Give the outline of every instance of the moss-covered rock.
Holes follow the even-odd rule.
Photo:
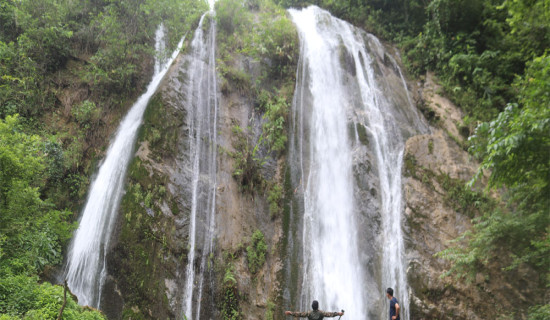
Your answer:
[[[108,255],[109,280],[106,286],[111,291],[104,293],[104,305],[116,300],[122,300],[118,307],[110,307],[108,311],[109,318],[138,319],[172,319],[178,316],[175,307],[177,291],[177,274],[182,262],[186,260],[187,250],[185,235],[177,227],[180,217],[189,211],[179,203],[180,190],[174,182],[172,172],[176,171],[176,161],[185,137],[182,133],[186,114],[183,108],[179,108],[171,103],[170,95],[163,92],[174,89],[165,83],[149,103],[138,136],[136,156],[129,165],[126,190],[122,200],[114,244]],[[172,73],[169,78],[177,77],[178,73]],[[179,63],[173,68],[176,70]]]

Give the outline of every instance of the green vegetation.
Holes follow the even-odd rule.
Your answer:
[[[233,126],[232,131],[235,138],[233,144],[235,151],[230,153],[235,162],[234,165],[233,177],[237,179],[243,191],[253,192],[257,188],[264,184],[264,179],[261,174],[261,167],[265,160],[259,157],[258,152],[259,148],[259,144],[254,145],[250,143],[249,133],[244,131],[240,126]]]
[[[529,308],[528,313],[528,319],[531,320],[542,320],[550,318],[550,304],[545,304],[547,305],[540,305]]]
[[[267,250],[267,245],[266,245],[263,233],[259,230],[256,230],[253,234],[251,238],[251,244],[246,248],[247,254],[247,260],[249,269],[252,274],[256,274],[263,265],[265,261],[265,257]]]
[[[541,269],[546,277],[543,281],[550,285],[550,276],[547,267],[550,263],[550,240],[548,236],[550,229],[550,180],[550,111],[548,107],[550,103],[550,57],[546,56],[534,59],[530,64],[525,77],[516,81],[514,86],[519,92],[519,104],[511,104],[494,120],[489,123],[482,123],[470,139],[472,143],[471,151],[483,161],[477,176],[481,176],[486,169],[491,171],[488,188],[506,188],[505,195],[508,204],[506,210],[488,211],[477,220],[473,231],[464,235],[468,242],[468,247],[449,250],[441,253],[456,262],[451,271],[469,270],[476,264],[481,262],[486,263],[497,255],[494,249],[503,246],[509,250],[510,264],[506,269],[516,269],[522,262]],[[480,177],[476,177],[471,183],[475,182]]]
[[[30,135],[23,132],[18,116],[8,116],[4,120],[0,119],[0,296],[0,314],[5,314],[1,319],[19,319],[23,317],[33,319],[54,319],[62,305],[63,288],[46,283],[40,284],[38,275],[45,275],[51,272],[51,267],[61,263],[63,258],[62,252],[71,236],[74,224],[70,222],[71,212],[66,210],[58,210],[50,199],[46,198],[40,189],[53,173],[48,171],[48,157],[44,152],[46,144],[36,135]],[[86,312],[69,298],[65,315],[69,319],[104,319],[98,312]]]
[[[273,184],[269,189],[267,198],[269,205],[269,212],[272,219],[276,217],[281,213],[283,205],[283,189],[281,185],[277,184]]]
[[[147,82],[152,71],[154,32],[162,21],[167,30],[168,50],[172,50],[182,35],[196,23],[199,14],[208,8],[205,2],[166,0],[159,1],[145,0],[136,2],[47,0],[34,1],[28,0],[17,1],[7,0],[0,5],[1,26],[0,31],[0,120],[9,115],[19,114],[21,127],[25,132],[39,135],[43,141],[49,141],[48,150],[54,161],[48,161],[52,171],[56,172],[55,179],[48,179],[41,187],[57,206],[78,210],[95,162],[102,152],[108,137],[119,119]]]
[[[34,319],[39,320],[46,319],[57,319],[63,304],[64,294],[64,289],[60,286],[55,286],[48,283],[37,284],[38,278],[22,276],[3,278],[0,282],[0,313],[0,320]],[[63,319],[74,320],[104,320],[105,318],[101,313],[90,308],[84,308],[78,305],[76,301],[68,297],[66,305],[63,311]],[[7,287],[9,290],[2,290]]]
[[[223,77],[227,74],[224,68],[233,61],[232,56],[237,53],[248,56],[261,63],[265,72],[259,82],[278,80],[285,80],[294,77],[298,46],[297,37],[294,25],[287,16],[284,9],[275,5],[269,0],[251,0],[247,1],[231,0],[216,1],[216,17],[218,28],[219,50],[221,59],[217,61]],[[268,81],[267,77],[273,78]]]
[[[272,302],[269,299],[267,302],[267,306],[265,314],[265,320],[273,320],[274,318],[274,314],[276,305]]]
[[[0,309],[1,319],[56,319],[63,302],[63,288],[42,281],[52,279],[62,261],[65,249],[74,229],[78,211],[84,200],[90,177],[119,119],[147,83],[152,72],[153,46],[155,29],[162,22],[167,30],[168,50],[173,50],[180,37],[195,24],[199,16],[207,7],[206,2],[186,0],[99,1],[69,0],[5,0],[0,3]],[[99,312],[79,307],[70,294],[63,315],[64,319],[104,319]],[[151,188],[144,191],[144,202],[152,206],[160,189]]]
[[[237,320],[242,318],[239,311],[239,295],[237,287],[237,282],[233,273],[233,266],[230,264],[226,267],[224,276],[222,282],[222,293],[220,307],[222,319],[227,320]]]
[[[264,111],[263,119],[267,122],[263,123],[261,140],[269,149],[272,152],[279,154],[286,150],[287,135],[286,120],[288,116],[289,104],[286,97],[279,94],[272,94],[265,90],[262,90],[258,96],[258,100],[260,105],[260,110]]]
[[[272,187],[277,181],[265,181],[261,170],[269,158],[279,158],[285,154],[287,139],[287,119],[294,86],[295,71],[298,55],[298,39],[294,25],[287,16],[285,11],[268,0],[251,0],[243,2],[236,0],[221,0],[216,3],[216,16],[218,28],[218,59],[217,64],[222,83],[221,88],[223,94],[228,95],[233,92],[253,98],[253,102],[262,116],[261,134],[255,134],[255,127],[249,125],[246,130],[237,125],[233,127],[233,146],[236,151],[229,154],[235,159],[233,176],[237,179],[243,190],[252,193],[267,189],[270,194],[268,200],[272,217],[278,212],[281,200],[280,186]],[[243,56],[259,65],[259,75],[249,74],[236,63]]]
[[[550,286],[550,253],[550,203],[548,197],[550,193],[550,118],[549,107],[550,59],[547,52],[550,47],[550,8],[547,0],[429,0],[425,1],[371,0],[360,2],[349,0],[340,1],[316,0],[314,3],[400,46],[405,58],[404,62],[410,74],[420,76],[427,71],[435,71],[448,97],[460,106],[466,114],[459,130],[464,137],[475,131],[465,147],[482,162],[478,176],[485,172],[490,174],[488,192],[496,189],[504,191],[505,207],[481,206],[473,221],[475,227],[457,240],[454,247],[439,254],[454,263],[449,273],[456,275],[466,275],[481,271],[489,263],[497,259],[508,264],[507,269],[514,269],[525,264],[541,272],[541,286]],[[478,207],[480,198],[453,182],[448,184],[451,198],[459,197],[452,206],[465,207]],[[408,174],[416,175],[425,182],[431,179],[422,169],[416,173],[414,159],[405,158],[405,168]],[[284,6],[300,6],[312,2],[297,0],[280,0]],[[426,110],[428,118],[433,119],[433,112]]]
[[[157,163],[175,158],[178,148],[179,136],[184,115],[184,111],[165,105],[162,93],[157,93],[150,101],[144,116],[144,122],[139,131],[137,145],[141,147],[140,156],[133,159],[128,170],[128,184],[121,203],[120,213],[123,220],[117,242],[111,253],[111,259],[117,267],[111,273],[117,280],[117,285],[124,298],[123,318],[142,319],[150,318],[149,314],[154,314],[159,318],[168,318],[172,316],[165,311],[170,310],[163,274],[175,272],[175,258],[185,261],[188,252],[176,239],[174,218],[181,212],[174,196],[167,190],[168,176],[158,168]],[[171,215],[160,208],[169,208]]]

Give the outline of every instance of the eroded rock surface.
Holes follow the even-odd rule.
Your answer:
[[[472,281],[440,277],[450,267],[449,262],[433,255],[451,246],[451,241],[472,228],[471,218],[459,209],[455,209],[448,199],[447,192],[441,183],[442,179],[458,179],[465,182],[471,179],[478,167],[478,163],[456,143],[456,137],[460,137],[459,130],[461,118],[459,110],[449,101],[438,94],[433,81],[429,75],[422,96],[428,105],[432,106],[440,119],[438,127],[432,127],[432,134],[413,136],[406,142],[404,176],[405,215],[407,232],[406,240],[408,265],[407,274],[409,280],[411,319],[487,319],[506,311],[512,311],[530,304],[537,295],[533,272],[526,268],[512,272],[502,271],[500,262],[494,262],[487,267],[486,273],[478,273]]]

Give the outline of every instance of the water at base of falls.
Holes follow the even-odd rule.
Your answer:
[[[393,287],[395,294],[404,310],[400,319],[408,320],[408,292],[406,279],[401,216],[403,209],[401,197],[401,167],[405,136],[424,130],[424,125],[413,107],[400,71],[395,61],[388,67],[383,46],[372,36],[316,7],[309,7],[301,10],[289,10],[300,36],[301,50],[293,105],[289,157],[295,191],[291,216],[299,224],[289,236],[289,244],[302,250],[290,249],[290,256],[300,268],[287,275],[290,282],[300,282],[295,288],[299,293],[293,297],[292,290],[287,289],[286,299],[298,299],[289,303],[303,311],[309,310],[312,300],[319,300],[320,309],[327,311],[345,310],[348,319],[382,319],[388,316],[388,304],[385,294],[386,287]]]
[[[74,234],[68,255],[64,276],[72,293],[78,297],[79,304],[100,308],[102,288],[104,284],[106,275],[106,255],[117,214],[123,191],[125,175],[132,156],[138,128],[140,127],[145,109],[148,103],[171,64],[176,57],[183,42],[183,38],[171,57],[163,66],[159,63],[145,93],[139,97],[120,124],[116,134],[109,147],[105,158],[91,186],[87,200],[77,229]],[[163,31],[157,31],[157,48],[165,47],[159,43],[164,41]]]
[[[185,273],[185,284],[183,290],[182,315],[187,319],[200,319],[202,295],[208,256],[212,252],[215,208],[216,199],[217,119],[218,108],[215,59],[215,23],[212,18],[208,31],[203,30],[203,23],[205,19],[211,19],[210,13],[206,13],[201,19],[191,44],[189,59],[189,66],[187,84],[187,95],[186,107],[188,111],[189,137],[189,154],[191,168],[187,168],[191,175],[191,210],[189,218],[189,251]],[[200,263],[196,263],[195,259],[200,259]]]

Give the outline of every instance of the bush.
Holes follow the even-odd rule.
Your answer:
[[[275,184],[269,190],[267,199],[269,204],[269,210],[270,216],[272,219],[276,217],[281,211],[282,201],[283,194],[281,185]]]
[[[287,136],[286,133],[286,120],[289,110],[289,106],[284,96],[280,95],[273,95],[268,94],[268,98],[264,100],[261,106],[265,111],[263,118],[267,121],[263,125],[262,137],[263,143],[268,146],[269,150],[278,154],[279,154],[286,149]]]
[[[243,131],[243,129],[238,126],[233,126],[232,131],[236,138],[233,144],[236,151],[230,154],[234,160],[234,166],[233,177],[237,179],[243,189],[252,192],[257,187],[262,185],[264,181],[260,171],[265,159],[259,158],[258,154],[259,144],[252,144],[249,140],[247,133]]]
[[[545,304],[547,305],[539,305],[529,308],[528,313],[528,319],[531,320],[545,320],[550,319],[550,304]]]
[[[96,104],[93,101],[85,100],[71,109],[71,113],[74,118],[79,124],[84,125],[88,125],[93,122],[98,121],[100,117],[101,110],[97,108]]]
[[[233,273],[233,266],[229,265],[226,269],[222,283],[223,285],[221,301],[221,313],[222,319],[227,320],[236,320],[241,319],[239,308],[239,296],[237,286],[237,282]]]
[[[267,246],[265,242],[263,233],[259,230],[256,230],[253,234],[251,240],[251,244],[247,248],[247,258],[249,270],[253,274],[257,273],[263,265],[265,261],[265,257],[267,249]]]
[[[247,25],[250,21],[250,16],[244,5],[244,1],[238,0],[219,0],[221,1],[216,1],[215,5],[217,25],[219,31],[225,34],[225,36],[230,36],[237,32],[242,30],[243,26]]]
[[[30,277],[22,275],[15,276],[11,275],[3,276],[0,279],[0,313],[6,314],[1,319],[18,319],[20,318],[42,320],[49,319],[53,320],[57,318],[63,303],[64,295],[64,289],[63,287],[46,283],[38,284],[38,277]],[[67,294],[67,300],[63,315],[63,319],[72,320],[100,320],[105,319],[103,315],[97,311],[85,309],[77,304],[70,294]]]
[[[295,70],[295,65],[298,55],[298,37],[295,26],[282,9],[274,6],[267,6],[266,11],[261,14],[259,23],[255,27],[254,32],[250,38],[248,44],[250,52],[258,59],[264,61],[266,57],[270,61],[269,75],[281,79],[294,76]]]

